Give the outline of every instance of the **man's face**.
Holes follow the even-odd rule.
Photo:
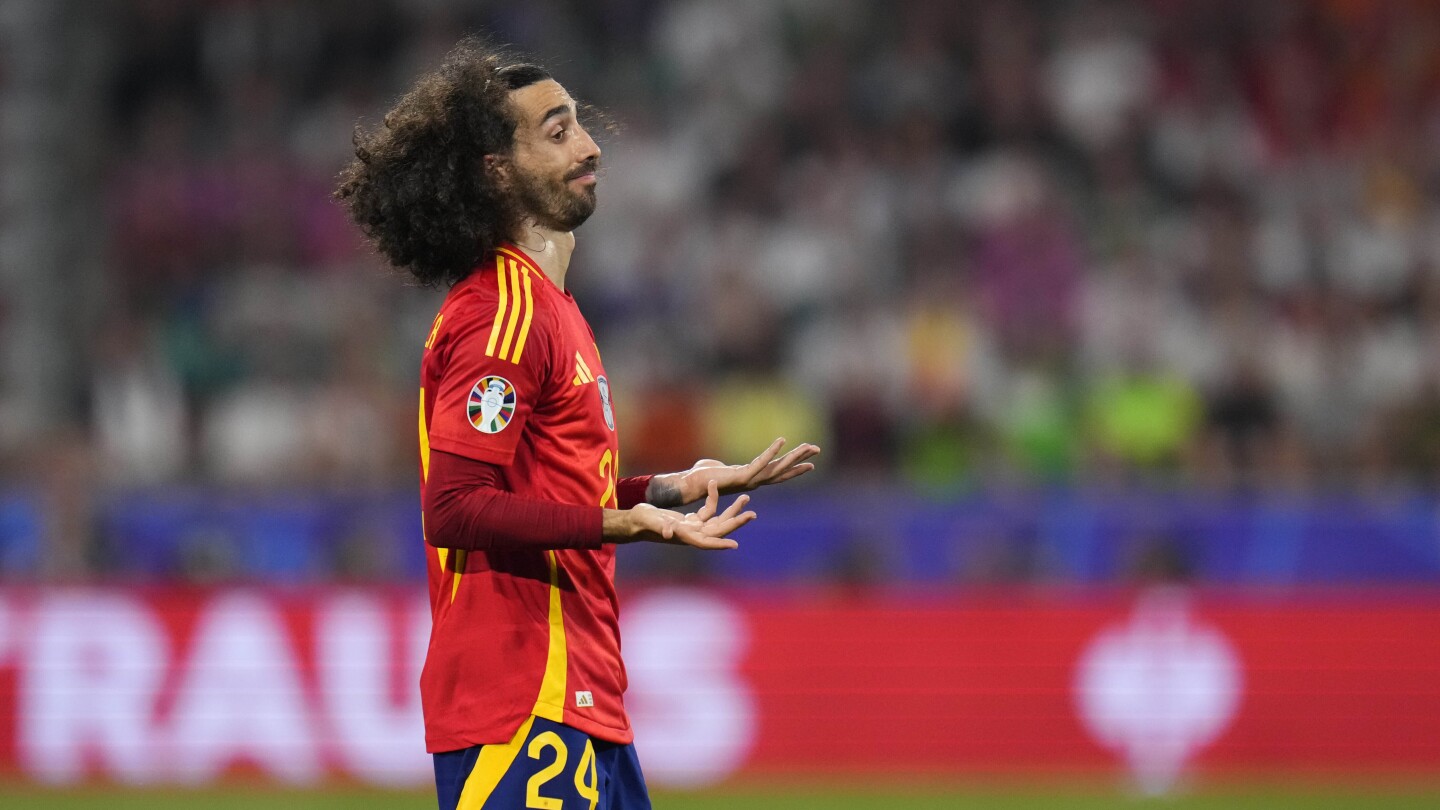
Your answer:
[[[547,79],[513,91],[510,97],[517,116],[511,175],[512,187],[523,209],[541,226],[567,232],[578,228],[593,212],[596,205],[596,186],[601,151],[578,121],[575,102],[559,83]]]

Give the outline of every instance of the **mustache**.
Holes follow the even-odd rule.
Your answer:
[[[600,166],[600,162],[598,158],[591,158],[583,162],[574,170],[565,176],[565,181],[569,181],[591,173],[598,173]]]

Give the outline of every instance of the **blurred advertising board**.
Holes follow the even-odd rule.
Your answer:
[[[1440,592],[1391,590],[1183,591],[830,589],[790,586],[752,589],[646,588],[629,590],[622,603],[630,708],[647,777],[657,785],[684,787],[753,776],[904,774],[1117,774],[1158,793],[1185,776],[1440,773]],[[432,777],[422,747],[416,682],[429,630],[428,607],[414,589],[325,586],[297,588],[52,587],[0,589],[0,776],[43,782],[201,783],[238,776],[298,784],[337,780],[423,787]]]

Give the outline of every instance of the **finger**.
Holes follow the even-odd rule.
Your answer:
[[[752,476],[765,468],[775,457],[784,445],[786,441],[783,437],[779,437],[759,456],[756,457],[746,468],[747,472]]]
[[[703,509],[708,513],[702,522],[710,516],[715,514],[719,506],[719,492],[718,483],[712,479],[707,483],[707,497]]]
[[[706,525],[705,532],[713,537],[725,537],[757,518],[756,512],[748,511],[727,519],[716,518]]]
[[[698,511],[689,517],[695,519],[700,523],[703,523],[711,518],[715,513],[718,506],[718,488],[716,482],[712,480],[707,485],[707,494],[706,499]]]
[[[703,531],[714,536],[721,536],[726,535],[754,519],[756,514],[753,510],[741,511],[744,502],[738,499],[736,503],[731,506],[725,513],[714,518],[701,527]]]
[[[815,445],[807,443],[798,448],[799,453],[795,453],[795,458],[792,464],[807,461],[813,458],[821,453],[821,449]]]
[[[727,520],[734,517],[748,503],[750,499],[748,495],[741,495],[722,513],[715,519],[722,520]]]
[[[714,534],[702,531],[695,527],[688,526],[678,526],[676,530],[676,537],[682,542],[693,547],[709,550],[733,549],[738,547],[738,543],[722,534]]]
[[[810,463],[804,463],[795,466],[768,481],[769,484],[778,484],[792,479],[811,471],[815,470],[815,465]]]
[[[816,454],[819,450],[811,445],[805,444],[794,449],[769,463],[758,480],[767,480],[771,477],[790,468],[796,464],[804,461]]]

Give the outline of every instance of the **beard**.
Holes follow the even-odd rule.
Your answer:
[[[548,178],[521,171],[517,171],[514,191],[522,213],[543,227],[565,232],[573,231],[586,221],[594,212],[597,202],[595,186],[591,184],[577,192],[569,186],[569,181],[585,173],[598,171],[598,161],[588,161],[578,168],[562,178]]]

